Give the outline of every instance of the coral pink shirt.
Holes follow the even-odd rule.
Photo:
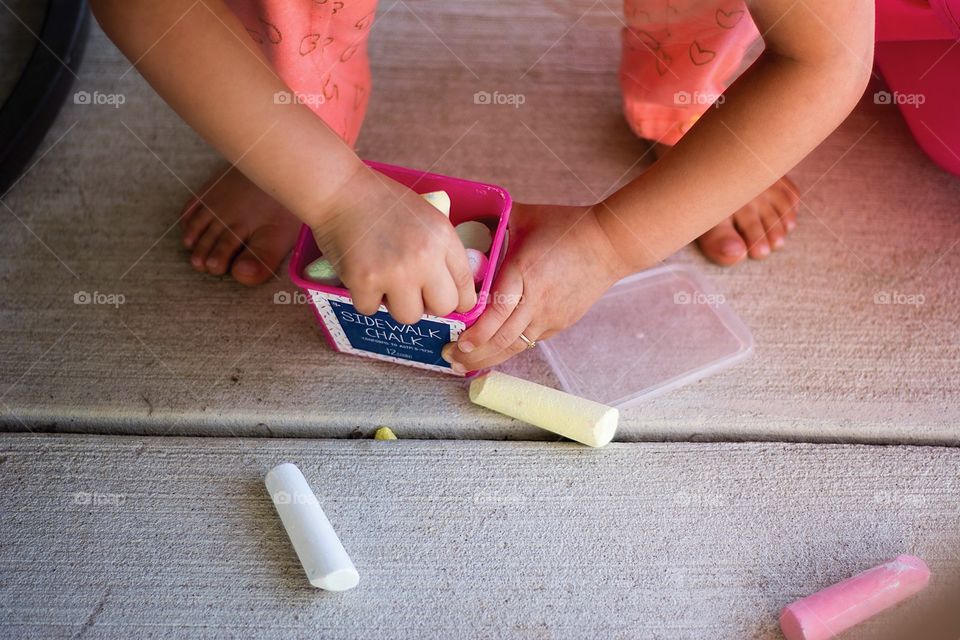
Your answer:
[[[358,136],[369,97],[371,84],[366,44],[375,16],[376,0],[226,0],[226,4],[238,17],[254,41],[258,43],[278,75],[304,104],[308,106],[352,146]]]

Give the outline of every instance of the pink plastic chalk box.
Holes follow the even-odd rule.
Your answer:
[[[457,339],[462,332],[476,321],[485,309],[495,273],[503,257],[511,203],[510,195],[501,187],[374,162],[366,162],[369,166],[420,194],[430,194],[443,191],[449,198],[449,219],[459,232],[463,223],[476,222],[486,226],[492,238],[484,256],[470,249],[482,263],[484,271],[475,271],[478,289],[478,303],[467,313],[455,313],[441,317],[426,314],[415,324],[402,324],[393,319],[382,305],[375,314],[368,316],[360,313],[353,306],[349,291],[333,278],[333,285],[319,282],[307,273],[308,268],[320,261],[321,255],[308,226],[302,228],[291,258],[289,269],[292,281],[305,292],[330,345],[334,350],[458,376],[441,357],[442,346]]]

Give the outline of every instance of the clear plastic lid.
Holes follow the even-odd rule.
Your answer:
[[[556,386],[575,395],[620,408],[633,406],[656,395],[709,376],[748,357],[753,351],[753,340],[748,329],[701,273],[691,267],[666,265],[631,276],[616,283],[577,323],[524,354],[520,359],[526,361],[503,367],[527,378],[539,368],[531,359],[544,358],[556,379]]]

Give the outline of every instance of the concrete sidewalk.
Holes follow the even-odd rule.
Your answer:
[[[790,601],[901,553],[917,553],[928,562],[935,576],[929,591],[848,637],[884,640],[900,621],[915,619],[960,570],[957,494],[960,489],[960,451],[951,448],[881,447],[786,444],[614,444],[599,451],[572,444],[460,442],[7,435],[0,437],[0,636],[22,638],[245,637],[430,638],[436,637],[776,639],[778,610]],[[310,588],[261,481],[265,471],[283,460],[299,464],[361,573],[360,587],[339,595]]]

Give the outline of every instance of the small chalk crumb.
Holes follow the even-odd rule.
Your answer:
[[[388,427],[384,426],[377,429],[375,433],[374,440],[396,440],[398,439],[394,432]]]

